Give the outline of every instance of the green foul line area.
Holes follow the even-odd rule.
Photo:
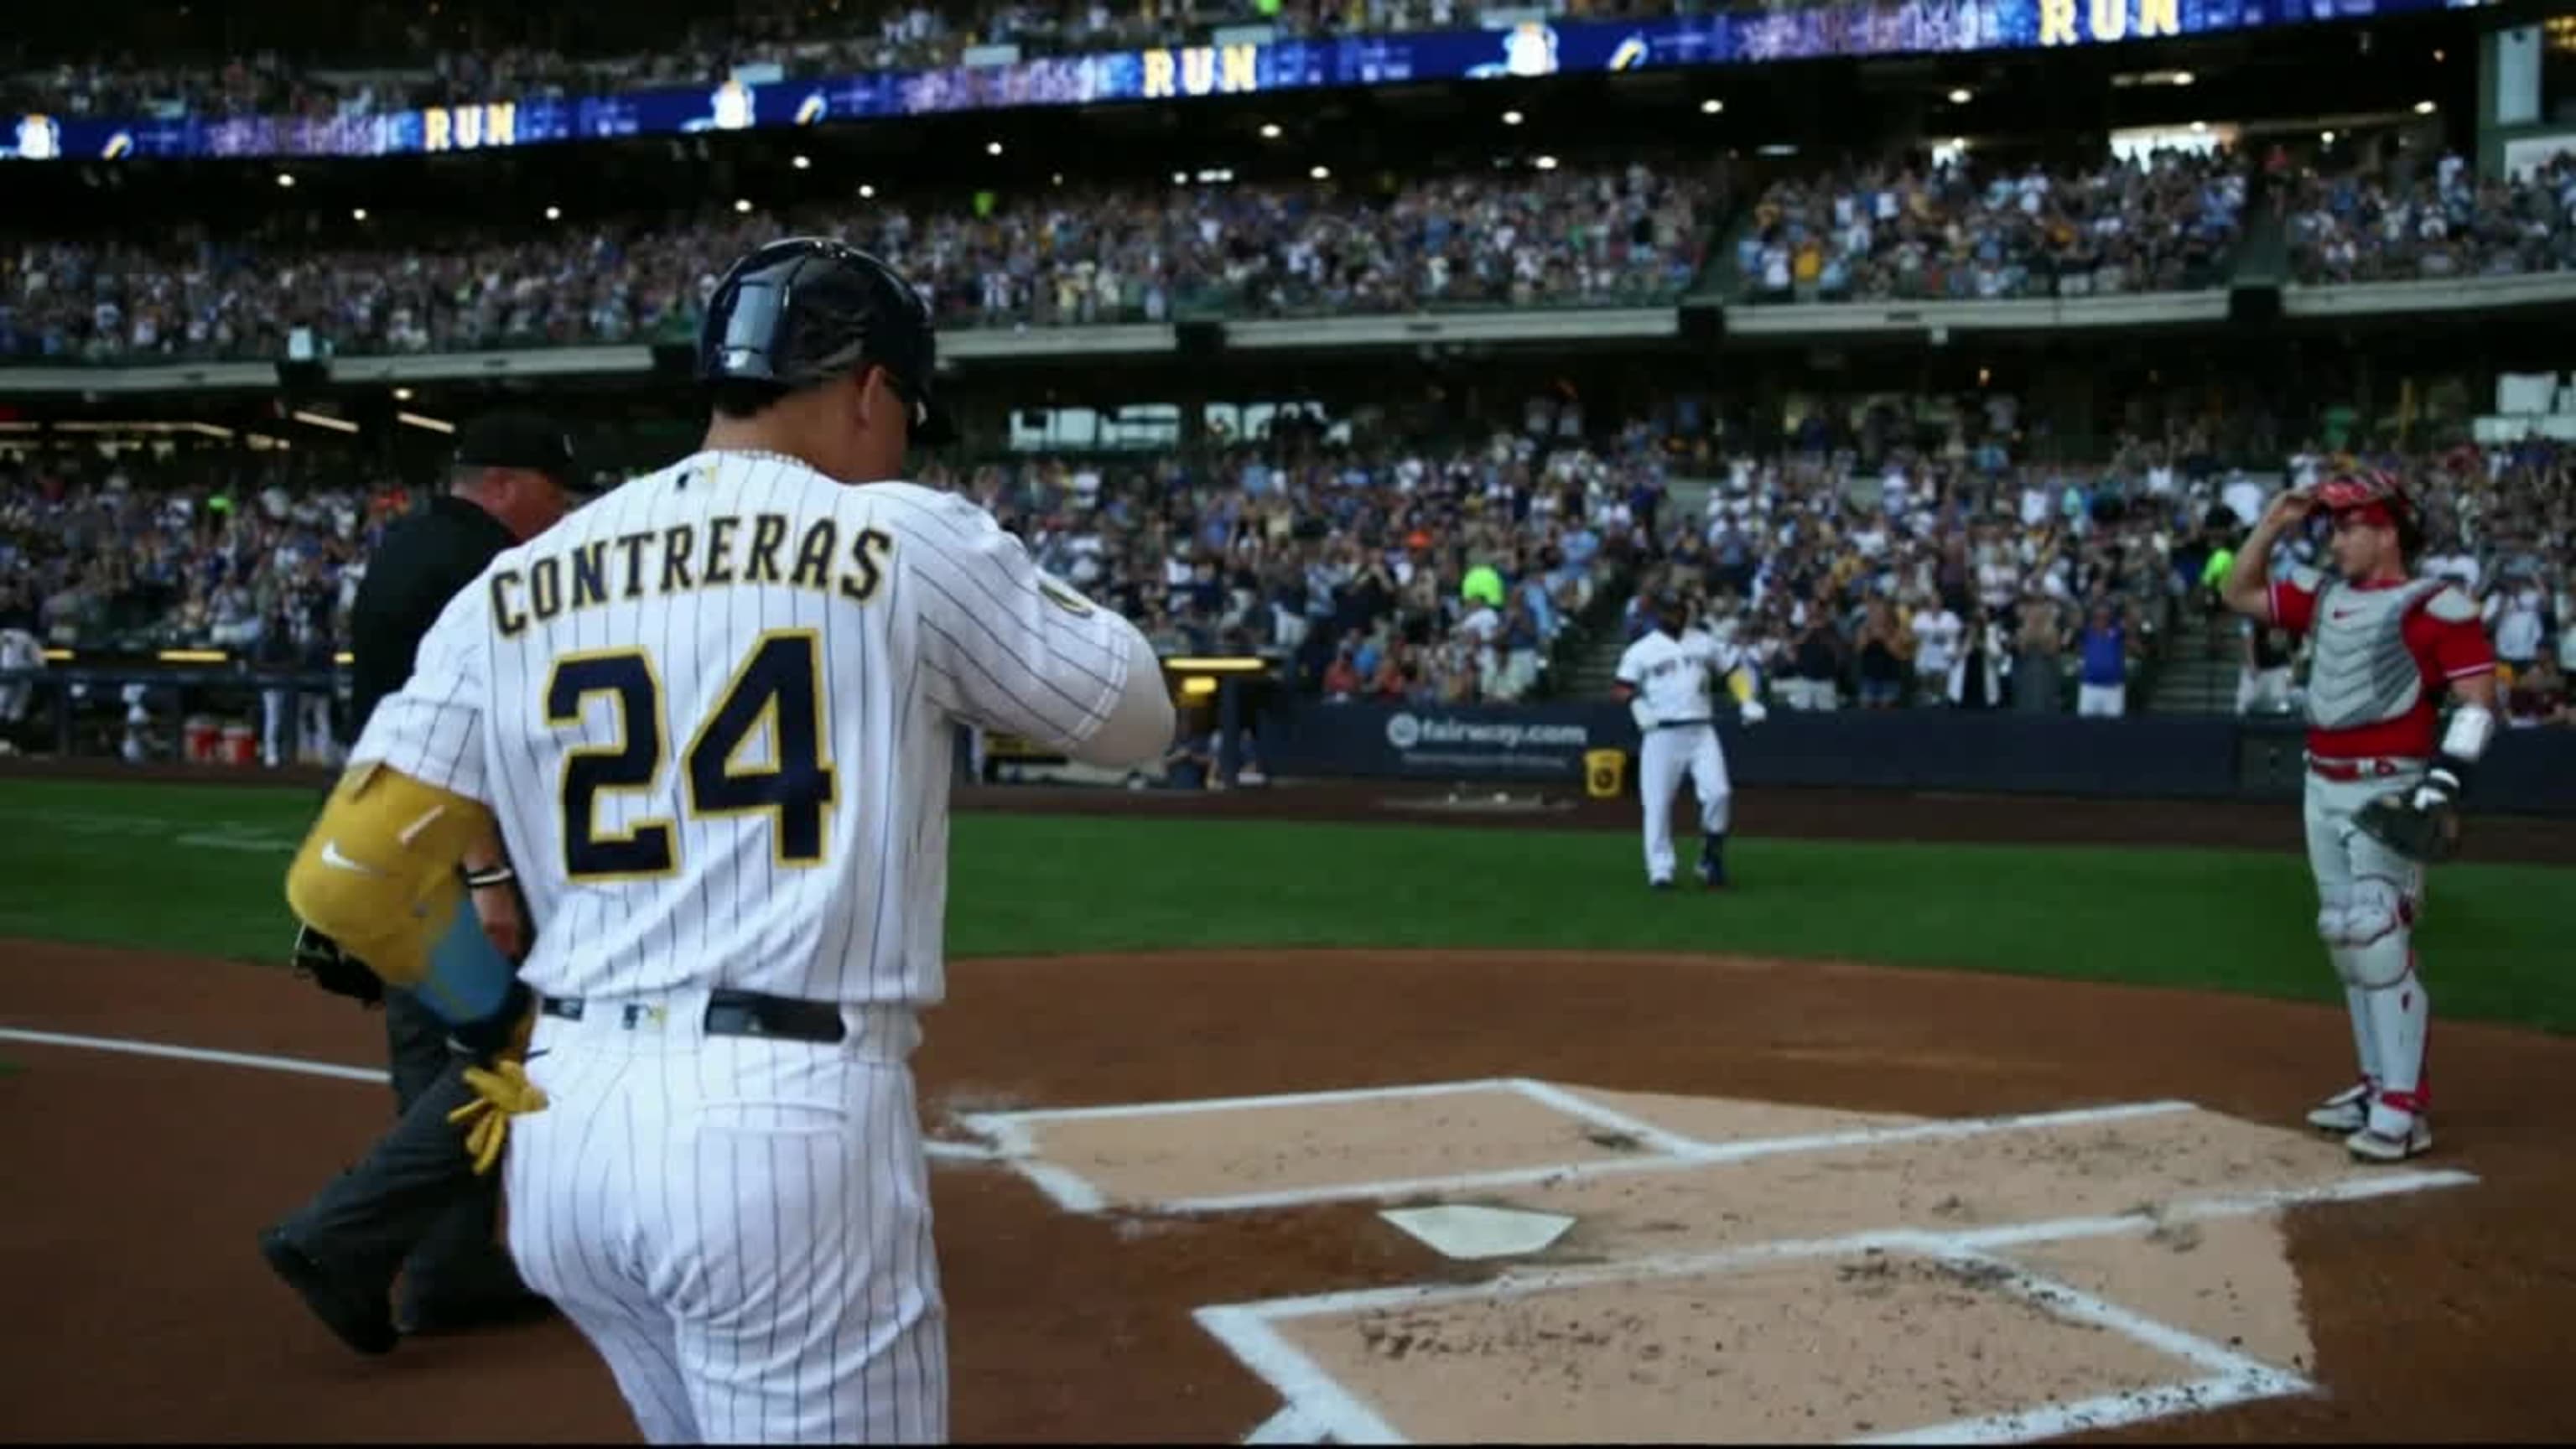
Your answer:
[[[1523,948],[1598,951],[1685,951],[1856,960],[2334,1000],[2337,989],[2314,934],[2314,890],[2298,855],[2208,850],[1935,845],[1746,839],[1730,846],[1731,893],[1647,893],[1637,837],[1624,833],[1513,828],[965,814],[954,821],[948,939],[956,956],[1265,947]],[[281,871],[319,799],[308,789],[0,780],[0,935],[283,961],[294,928],[281,903]],[[2454,864],[2436,870],[2419,940],[2442,1014],[2576,1030],[2576,974],[2564,971],[2565,929],[2551,903],[2576,882],[2576,870],[2528,865]]]

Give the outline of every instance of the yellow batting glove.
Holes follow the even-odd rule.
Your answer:
[[[491,1068],[468,1066],[462,1076],[476,1098],[448,1113],[448,1121],[465,1128],[465,1145],[476,1175],[487,1175],[499,1159],[507,1139],[510,1118],[546,1109],[549,1099],[528,1077],[522,1061],[504,1057]]]

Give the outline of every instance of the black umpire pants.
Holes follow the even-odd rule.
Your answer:
[[[281,1225],[288,1237],[311,1256],[362,1284],[391,1289],[397,1272],[402,1273],[407,1304],[463,1302],[525,1291],[497,1238],[500,1174],[474,1175],[461,1130],[446,1114],[474,1099],[462,1076],[468,1059],[449,1048],[447,1026],[408,991],[388,989],[384,1004],[392,1083],[400,1118],[358,1163],[335,1179]]]

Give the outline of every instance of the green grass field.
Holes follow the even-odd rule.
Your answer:
[[[1740,840],[1729,855],[1741,888],[1723,896],[1647,894],[1631,834],[1517,829],[964,815],[955,823],[948,940],[958,956],[1241,946],[1517,947],[1608,950],[1696,950],[1849,959],[2332,999],[2335,985],[2313,932],[2313,896],[2303,861],[2289,854]],[[294,930],[282,904],[281,872],[318,799],[311,790],[0,780],[0,936],[121,945],[281,962]],[[2568,971],[2555,891],[2576,889],[2576,870],[2482,863],[2442,868],[2421,939],[2443,1013],[2576,1031],[2576,974]]]

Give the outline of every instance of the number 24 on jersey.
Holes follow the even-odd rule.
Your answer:
[[[698,724],[680,758],[687,812],[697,818],[767,814],[778,864],[806,868],[823,862],[836,777],[827,755],[822,661],[817,630],[774,630],[759,637],[712,709]],[[669,761],[661,685],[648,654],[638,647],[570,653],[557,659],[545,689],[546,721],[557,729],[578,728],[591,697],[605,695],[614,703],[616,742],[567,750],[559,784],[566,876],[578,883],[657,878],[675,873],[680,862],[674,822],[660,818],[631,821],[622,832],[602,832],[596,813],[601,794],[656,792]],[[767,764],[746,764],[741,758],[756,735],[766,740]]]

